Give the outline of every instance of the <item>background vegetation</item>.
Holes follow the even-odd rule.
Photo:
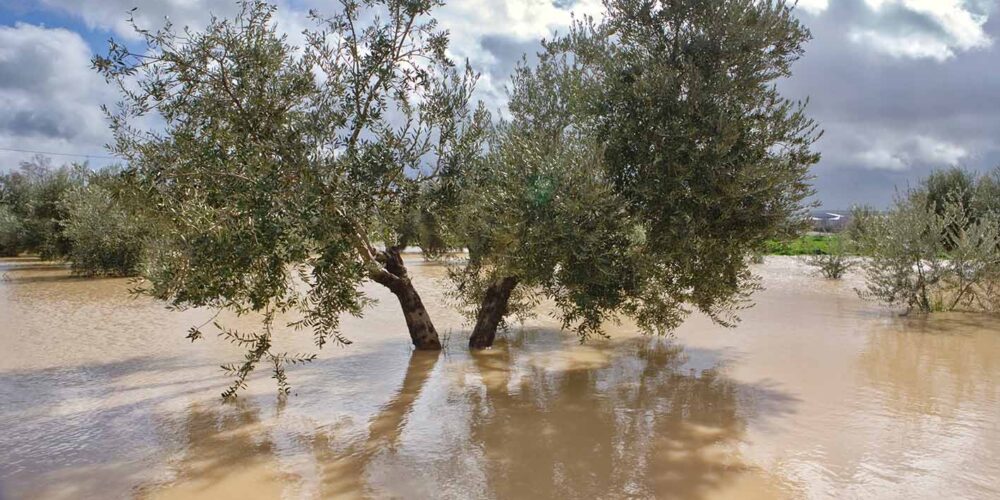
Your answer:
[[[798,256],[824,254],[828,254],[832,253],[834,247],[841,245],[844,237],[838,234],[826,234],[822,235],[803,235],[793,239],[787,240],[777,240],[773,239],[769,240],[765,243],[764,253],[769,255]]]
[[[935,172],[919,186],[901,193],[888,213],[881,215],[866,212],[855,218],[857,241],[863,255],[867,257],[862,264],[867,286],[858,292],[861,296],[892,306],[904,307],[906,312],[915,311],[925,312],[958,310],[997,312],[1000,308],[1000,211],[997,206],[1000,194],[997,190],[1000,168],[984,177],[956,169]]]
[[[95,172],[80,164],[53,167],[47,159],[39,157],[0,177],[0,255],[13,256],[23,253],[35,254],[44,259],[69,261],[75,273],[87,275],[133,276],[138,273],[142,257],[145,237],[148,233],[148,221],[140,220],[135,212],[128,209],[122,197],[123,178],[115,167]]]

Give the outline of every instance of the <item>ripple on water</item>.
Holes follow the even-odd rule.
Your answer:
[[[268,373],[257,373],[237,404],[222,404],[217,396],[227,383],[217,364],[239,358],[240,352],[216,337],[192,344],[183,338],[187,328],[212,316],[210,311],[169,312],[148,299],[129,298],[127,280],[83,280],[69,277],[65,268],[23,259],[0,261],[8,279],[0,283],[0,401],[0,484],[12,498],[219,498],[223,493],[248,498],[310,497],[508,498],[547,497],[775,498],[796,497],[995,498],[1000,495],[1000,333],[993,318],[950,315],[906,320],[857,299],[852,290],[857,281],[829,282],[812,277],[796,259],[770,258],[759,269],[766,287],[736,329],[723,329],[696,315],[670,339],[640,338],[628,324],[609,327],[613,340],[583,344],[561,332],[546,313],[507,334],[494,350],[470,355],[463,347],[464,324],[452,310],[431,309],[440,331],[453,331],[453,346],[443,357],[410,352],[396,303],[378,288],[370,289],[381,302],[362,319],[345,318],[344,329],[355,345],[324,350],[316,363],[290,371],[295,393],[284,403],[275,398]],[[428,304],[442,304],[441,267],[413,260],[412,272]],[[288,331],[279,335],[283,350],[309,350],[309,335]],[[252,329],[254,319],[222,317],[228,325]]]

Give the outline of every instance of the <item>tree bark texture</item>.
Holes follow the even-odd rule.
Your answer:
[[[442,346],[437,332],[426,309],[421,300],[409,277],[400,252],[401,247],[390,247],[380,255],[379,261],[383,264],[386,272],[373,275],[372,279],[386,287],[396,296],[399,301],[413,345],[417,350],[440,350]]]
[[[507,313],[510,296],[517,283],[517,277],[505,277],[494,282],[488,287],[477,315],[477,320],[469,340],[469,349],[483,349],[492,347],[496,335],[496,331],[500,322]]]

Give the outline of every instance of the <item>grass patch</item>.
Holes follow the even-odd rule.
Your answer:
[[[766,243],[765,253],[769,255],[784,255],[788,256],[805,255],[820,255],[829,254],[831,245],[835,245],[841,237],[838,235],[806,235],[799,238],[788,241],[783,241],[771,240]]]

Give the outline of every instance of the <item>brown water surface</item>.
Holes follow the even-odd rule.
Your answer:
[[[460,318],[447,308],[436,280],[444,274],[440,267],[414,259],[409,264],[439,329],[452,337],[445,355],[411,353],[398,305],[378,287],[370,290],[380,301],[363,319],[345,318],[344,330],[355,344],[347,348],[326,348],[315,363],[288,371],[295,389],[286,402],[278,400],[266,369],[257,374],[237,403],[222,404],[218,395],[228,383],[217,365],[241,358],[240,350],[213,336],[193,344],[184,338],[186,329],[211,317],[212,311],[171,312],[149,299],[129,297],[127,280],[72,278],[63,267],[25,259],[0,259],[0,498],[544,498],[1000,498],[1000,328],[992,317],[960,315],[905,319],[855,298],[856,277],[837,283],[817,279],[792,258],[771,258],[758,269],[767,287],[738,328],[726,330],[696,315],[671,339],[640,337],[627,325],[608,327],[613,338],[581,345],[546,314],[508,333],[492,351],[471,355],[464,347],[466,331]],[[311,351],[309,334],[290,331],[281,333],[281,350]],[[228,327],[254,328],[254,319],[221,317]]]

